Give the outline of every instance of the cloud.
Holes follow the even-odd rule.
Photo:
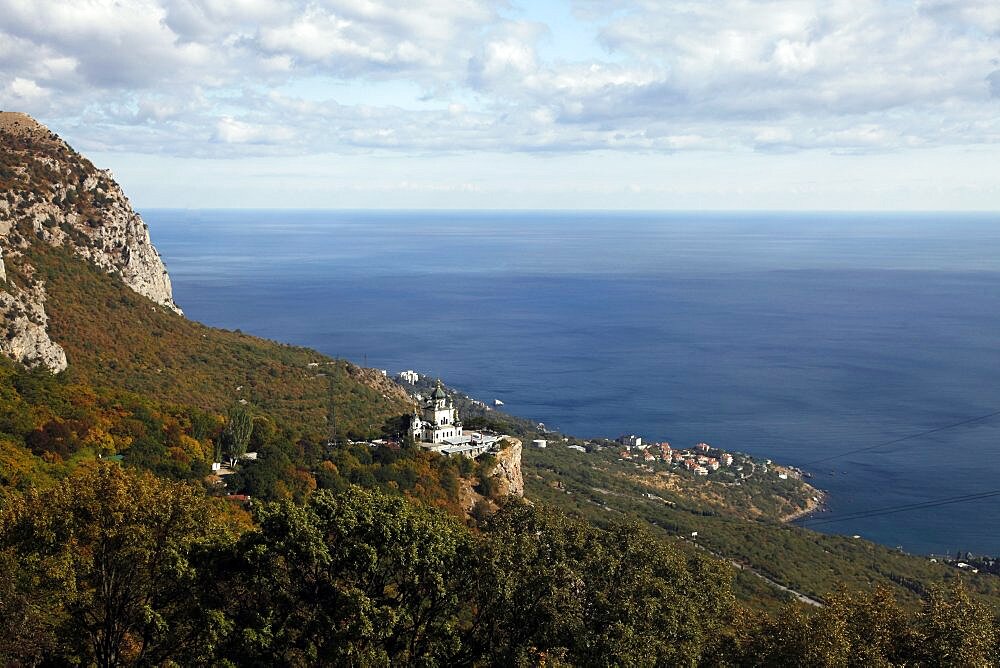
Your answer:
[[[543,24],[501,0],[442,0],[431,4],[384,0],[91,0],[83,4],[51,0],[0,0],[0,107],[25,109],[71,133],[83,147],[221,157],[385,150],[397,152],[512,151],[528,152],[745,150],[779,153],[817,148],[837,152],[894,151],[920,146],[994,144],[1000,137],[996,101],[1000,96],[1000,8],[994,0],[729,0],[665,3],[654,0],[575,0],[573,13],[593,28],[605,57],[545,58],[539,45],[567,26]]]
[[[1000,98],[1000,69],[998,69],[989,74],[986,78],[990,89],[991,95],[996,98]]]
[[[49,93],[32,80],[19,77],[14,77],[12,81],[9,83],[6,91],[10,98],[21,102],[29,107],[34,105],[41,100],[47,97]]]

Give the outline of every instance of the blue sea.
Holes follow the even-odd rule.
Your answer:
[[[176,300],[192,320],[315,348],[371,367],[429,373],[481,400],[502,399],[507,411],[583,437],[635,434],[685,447],[701,441],[803,467],[829,495],[826,518],[1000,489],[1000,415],[862,452],[819,460],[1000,411],[1000,215],[894,214],[267,211],[151,210],[143,212],[173,279]],[[1000,496],[968,502],[817,525],[816,530],[863,536],[914,553],[966,552],[1000,554]]]

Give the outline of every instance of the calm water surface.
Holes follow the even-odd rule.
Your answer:
[[[482,400],[503,399],[506,410],[581,436],[616,436],[627,431],[686,447],[702,440],[805,467],[831,495],[829,516],[1000,489],[1000,417],[813,465],[816,460],[1000,410],[1000,217],[987,215],[670,214],[203,211],[154,210],[143,212],[173,278],[176,300],[194,320],[287,341],[391,371],[410,368],[438,376]],[[1000,497],[982,501],[818,526],[819,530],[860,535],[913,552],[971,551],[1000,554]]]

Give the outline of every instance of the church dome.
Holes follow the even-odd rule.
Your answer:
[[[431,396],[431,398],[435,400],[442,399],[446,399],[447,396],[442,387],[440,379],[439,381],[438,379],[436,387]]]

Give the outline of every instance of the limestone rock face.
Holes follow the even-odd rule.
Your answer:
[[[48,318],[44,310],[45,295],[44,286],[39,282],[29,291],[23,291],[16,295],[0,290],[0,314],[5,330],[0,338],[0,351],[30,367],[42,365],[55,373],[67,369],[67,359],[64,350],[49,338],[46,327]]]
[[[509,445],[496,454],[497,463],[491,475],[498,483],[501,496],[511,496],[524,497],[524,486],[521,463],[522,447],[520,440],[508,437]]]
[[[173,300],[170,279],[160,255],[150,241],[148,229],[108,170],[100,170],[42,125],[24,113],[0,112],[0,282],[0,298],[5,336],[0,338],[0,352],[29,365],[43,365],[56,372],[66,368],[65,354],[46,334],[45,287],[31,277],[34,271],[23,252],[39,242],[69,248],[72,252],[120,279],[126,286],[164,307],[181,314]]]
[[[66,235],[62,240],[72,246],[77,254],[110,273],[117,274],[128,287],[159,304],[181,313],[172,297],[172,286],[165,266],[158,252],[151,242],[147,225],[135,211],[109,171],[105,170],[86,179],[82,185],[83,191],[93,193],[94,197],[103,201],[98,222],[91,219],[80,225],[80,219],[66,221],[81,231],[82,235]],[[50,207],[42,207],[41,214],[59,220],[60,211],[52,211]]]

